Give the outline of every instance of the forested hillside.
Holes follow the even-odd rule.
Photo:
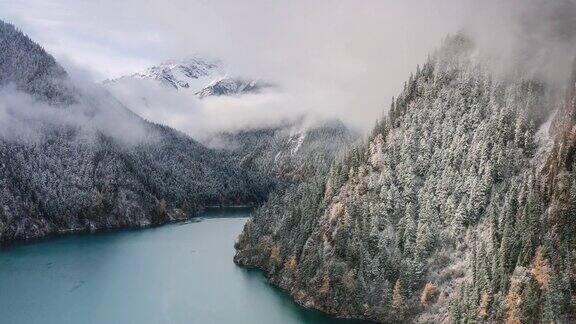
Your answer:
[[[52,56],[46,54],[42,47],[32,41],[25,35],[19,31],[13,26],[0,21],[0,86],[4,87],[5,85],[13,84],[20,90],[34,95],[39,99],[55,104],[69,104],[75,102],[74,98],[75,92],[64,69],[56,62]]]
[[[519,72],[504,76],[494,74],[488,59],[476,54],[474,43],[463,35],[449,38],[407,82],[402,93],[392,103],[388,115],[380,120],[366,142],[355,147],[344,158],[329,169],[281,195],[273,195],[246,225],[237,243],[235,261],[240,264],[264,269],[272,283],[286,290],[301,304],[343,317],[362,318],[382,322],[476,322],[507,321],[511,323],[557,322],[574,320],[573,290],[576,286],[574,267],[575,239],[576,176],[573,171],[574,157],[576,102],[575,77],[569,85],[563,104],[556,90]]]
[[[207,205],[253,204],[265,199],[271,186],[266,179],[254,172],[238,166],[235,160],[227,154],[207,148],[181,133],[170,128],[150,123],[129,111],[103,90],[95,90],[88,93],[75,87],[65,71],[49,54],[10,24],[0,22],[0,94],[2,98],[0,105],[0,193],[0,242],[35,238],[54,233],[159,224],[175,219],[185,219]]]

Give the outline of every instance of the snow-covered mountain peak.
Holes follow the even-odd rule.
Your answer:
[[[204,98],[210,96],[218,96],[239,95],[258,92],[262,89],[273,86],[269,83],[237,76],[231,76],[226,70],[225,66],[221,61],[215,60],[211,60],[195,57],[181,60],[169,60],[136,73],[111,80],[104,81],[104,84],[113,84],[129,80],[155,80],[168,87],[177,90],[187,90],[191,91],[200,98]]]
[[[208,60],[200,58],[190,58],[183,60],[170,60],[148,68],[142,71],[126,76],[117,79],[104,81],[104,83],[112,83],[127,79],[149,79],[158,81],[167,86],[175,88],[176,90],[183,89],[192,89],[198,91],[198,87],[215,78],[221,78],[225,76],[223,69],[220,62],[213,60]]]

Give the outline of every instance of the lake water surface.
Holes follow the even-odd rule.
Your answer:
[[[65,236],[35,243],[19,245],[0,251],[0,323],[58,323],[234,323],[353,323],[349,321],[337,320],[296,305],[286,294],[267,284],[261,272],[238,267],[233,263],[234,243],[249,215],[247,208],[208,211],[200,222],[173,224],[150,229]]]

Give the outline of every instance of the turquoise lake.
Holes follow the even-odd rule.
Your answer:
[[[249,209],[229,209],[208,211],[197,222],[179,223],[148,229],[65,236],[33,243],[20,244],[0,251],[0,323],[20,324],[41,323],[51,324],[80,323],[235,323],[353,323],[348,321],[334,319],[315,311],[308,310],[297,305],[284,293],[268,284],[261,272],[238,267],[233,263],[234,243],[249,215]]]

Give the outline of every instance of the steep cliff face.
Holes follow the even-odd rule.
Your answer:
[[[573,217],[576,198],[572,169],[574,150],[574,80],[562,110],[554,90],[518,74],[504,78],[494,76],[487,62],[476,54],[473,44],[462,35],[449,39],[407,83],[401,95],[393,102],[388,116],[379,121],[367,142],[356,147],[326,174],[321,174],[282,195],[273,196],[246,225],[237,243],[235,262],[264,269],[272,283],[288,291],[299,303],[344,317],[364,318],[379,321],[454,322],[499,321],[546,322],[569,319],[574,310],[572,298],[575,230]]]
[[[241,168],[231,156],[205,147],[187,136],[170,128],[147,122],[124,107],[103,90],[81,90],[75,87],[65,71],[52,57],[13,26],[0,22],[0,243],[36,238],[55,233],[110,228],[153,225],[189,217],[199,209],[208,205],[247,204],[260,202],[267,196],[270,186],[258,173]]]

